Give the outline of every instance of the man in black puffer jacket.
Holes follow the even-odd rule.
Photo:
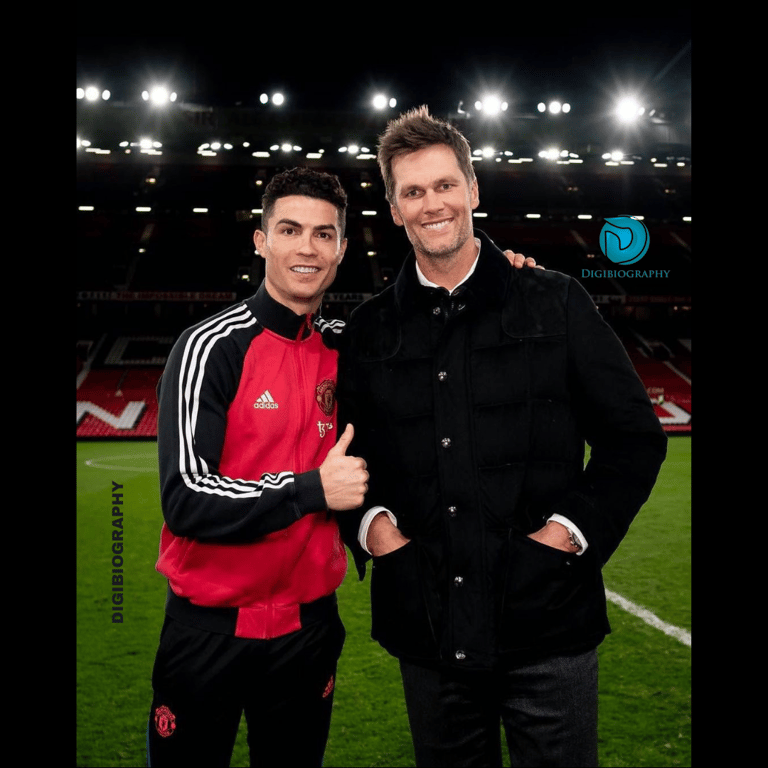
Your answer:
[[[454,128],[420,108],[391,123],[379,144],[379,161],[395,223],[404,227],[413,247],[394,285],[358,308],[349,319],[339,370],[340,420],[355,425],[354,454],[365,458],[371,478],[364,508],[341,519],[342,532],[355,557],[361,579],[371,558],[372,637],[399,659],[417,762],[420,766],[500,765],[499,721],[503,721],[513,765],[597,765],[597,647],[609,631],[601,569],[618,546],[651,491],[666,453],[666,438],[644,388],[622,346],[580,283],[562,273],[533,269],[515,270],[485,234],[472,228],[472,213],[480,197],[466,139]],[[591,445],[591,458],[584,467],[585,444]]]

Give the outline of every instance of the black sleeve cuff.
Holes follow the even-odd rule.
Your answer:
[[[298,519],[308,514],[326,510],[327,505],[320,477],[320,469],[316,469],[295,475],[295,492],[294,503]]]

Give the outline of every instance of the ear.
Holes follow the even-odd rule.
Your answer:
[[[479,189],[478,184],[476,179],[472,184],[471,191],[471,209],[476,209],[479,204]]]
[[[395,205],[391,205],[390,208],[391,214],[395,224],[398,226],[404,226],[404,223]]]
[[[261,230],[257,229],[254,233],[253,239],[255,247],[259,254],[264,258],[264,249],[266,242],[266,237],[265,233]]]

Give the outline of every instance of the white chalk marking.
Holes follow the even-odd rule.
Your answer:
[[[643,607],[635,604],[618,594],[606,589],[606,597],[613,603],[635,616],[641,619],[651,626],[660,630],[671,637],[690,647],[691,645],[691,632],[669,624],[661,620],[650,611]]]

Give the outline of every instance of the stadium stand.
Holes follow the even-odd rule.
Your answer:
[[[254,251],[252,235],[258,224],[262,183],[287,166],[302,164],[337,173],[348,193],[347,254],[322,311],[327,317],[343,319],[362,299],[385,288],[396,277],[409,246],[402,230],[393,225],[375,159],[338,153],[338,145],[356,115],[294,115],[296,135],[325,146],[323,159],[283,159],[275,152],[253,153],[273,128],[264,118],[254,118],[251,148],[204,156],[197,150],[204,129],[196,127],[189,112],[183,125],[175,124],[175,141],[157,156],[113,148],[103,154],[79,152],[77,166],[77,246],[78,438],[155,437],[156,404],[155,387],[171,343],[184,328],[253,293],[263,276],[262,260]],[[481,198],[475,223],[499,245],[534,257],[540,265],[575,276],[593,297],[604,317],[619,332],[668,432],[691,432],[690,315],[691,309],[690,148],[671,144],[653,148],[663,163],[651,162],[650,152],[632,159],[633,165],[607,164],[596,146],[574,163],[555,164],[532,155],[530,162],[510,164],[504,151],[475,163]],[[638,266],[644,277],[621,276],[599,248],[599,234],[606,216],[642,215],[652,245]],[[225,132],[242,139],[243,125],[232,112],[212,113]],[[130,110],[124,107],[110,113],[115,125],[130,121]],[[124,135],[113,126],[101,143],[115,142]],[[379,124],[369,126],[367,140],[373,148]],[[509,153],[520,157],[522,146]]]
[[[622,339],[634,366],[654,404],[655,410],[667,432],[691,433],[691,394],[690,359],[688,355],[675,353],[659,341]],[[679,343],[679,348],[686,349],[683,344]]]
[[[157,402],[155,390],[161,372],[160,368],[138,368],[131,367],[123,369],[113,368],[89,371],[78,390],[77,438],[113,438],[118,437],[151,438],[157,436]]]

